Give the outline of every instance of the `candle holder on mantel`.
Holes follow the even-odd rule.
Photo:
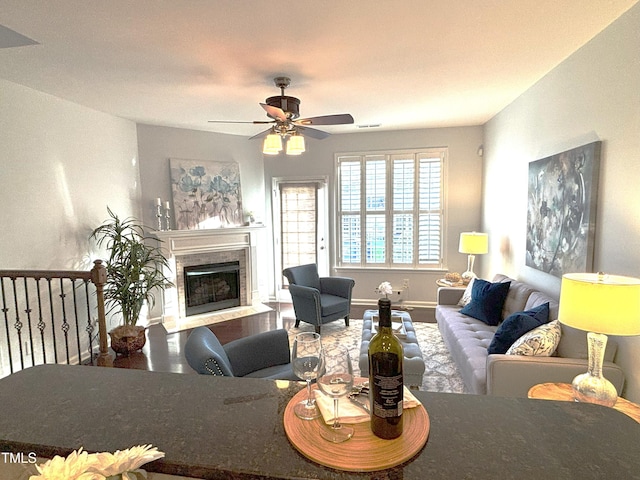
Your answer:
[[[170,231],[171,229],[171,220],[170,209],[168,206],[168,202],[165,210],[166,231]]]
[[[162,232],[163,228],[162,222],[163,216],[162,207],[160,203],[157,203],[156,206],[157,229],[157,230]]]

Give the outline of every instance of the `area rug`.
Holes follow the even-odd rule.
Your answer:
[[[422,384],[419,390],[426,391],[452,393],[466,393],[464,385],[456,366],[443,341],[440,333],[436,324],[430,323],[415,322],[413,323],[426,366]],[[326,344],[337,343],[346,346],[349,350],[355,375],[360,376],[359,360],[363,321],[351,319],[350,326],[346,327],[342,321],[331,322],[322,326],[322,341]],[[302,332],[314,332],[314,326],[301,322],[299,328],[292,327],[289,331],[289,340],[292,347],[295,334]]]

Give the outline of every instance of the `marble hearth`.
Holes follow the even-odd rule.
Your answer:
[[[175,286],[165,290],[163,304],[163,323],[173,329],[184,323],[215,321],[216,317],[228,317],[231,310],[240,312],[260,303],[257,272],[257,259],[256,248],[264,227],[240,227],[219,229],[164,231],[156,232],[156,236],[161,240],[161,245],[169,264],[167,276]],[[185,303],[184,268],[220,262],[239,262],[240,270],[240,307],[215,311],[187,317]]]

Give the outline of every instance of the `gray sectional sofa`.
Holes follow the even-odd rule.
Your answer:
[[[442,287],[438,291],[436,320],[444,341],[458,367],[468,393],[520,397],[527,397],[528,390],[535,384],[549,382],[570,383],[575,376],[587,370],[587,349],[586,332],[571,328],[561,324],[561,337],[555,353],[551,357],[498,354],[489,355],[487,350],[498,327],[488,325],[479,320],[460,313],[461,307],[457,305],[465,289]],[[528,310],[548,301],[550,309],[549,320],[558,319],[558,301],[524,283],[498,273],[491,282],[511,282],[502,312],[502,321],[513,313]],[[620,394],[624,384],[623,370],[614,362],[618,345],[610,338],[606,350],[603,371],[605,377],[612,382]]]

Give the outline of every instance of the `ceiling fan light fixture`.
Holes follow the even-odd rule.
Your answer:
[[[290,136],[287,142],[286,155],[299,155],[305,152],[305,141],[303,136],[296,134]]]
[[[276,155],[283,149],[282,142],[282,138],[279,134],[275,133],[271,133],[266,136],[264,141],[263,148],[263,154],[270,155]]]

